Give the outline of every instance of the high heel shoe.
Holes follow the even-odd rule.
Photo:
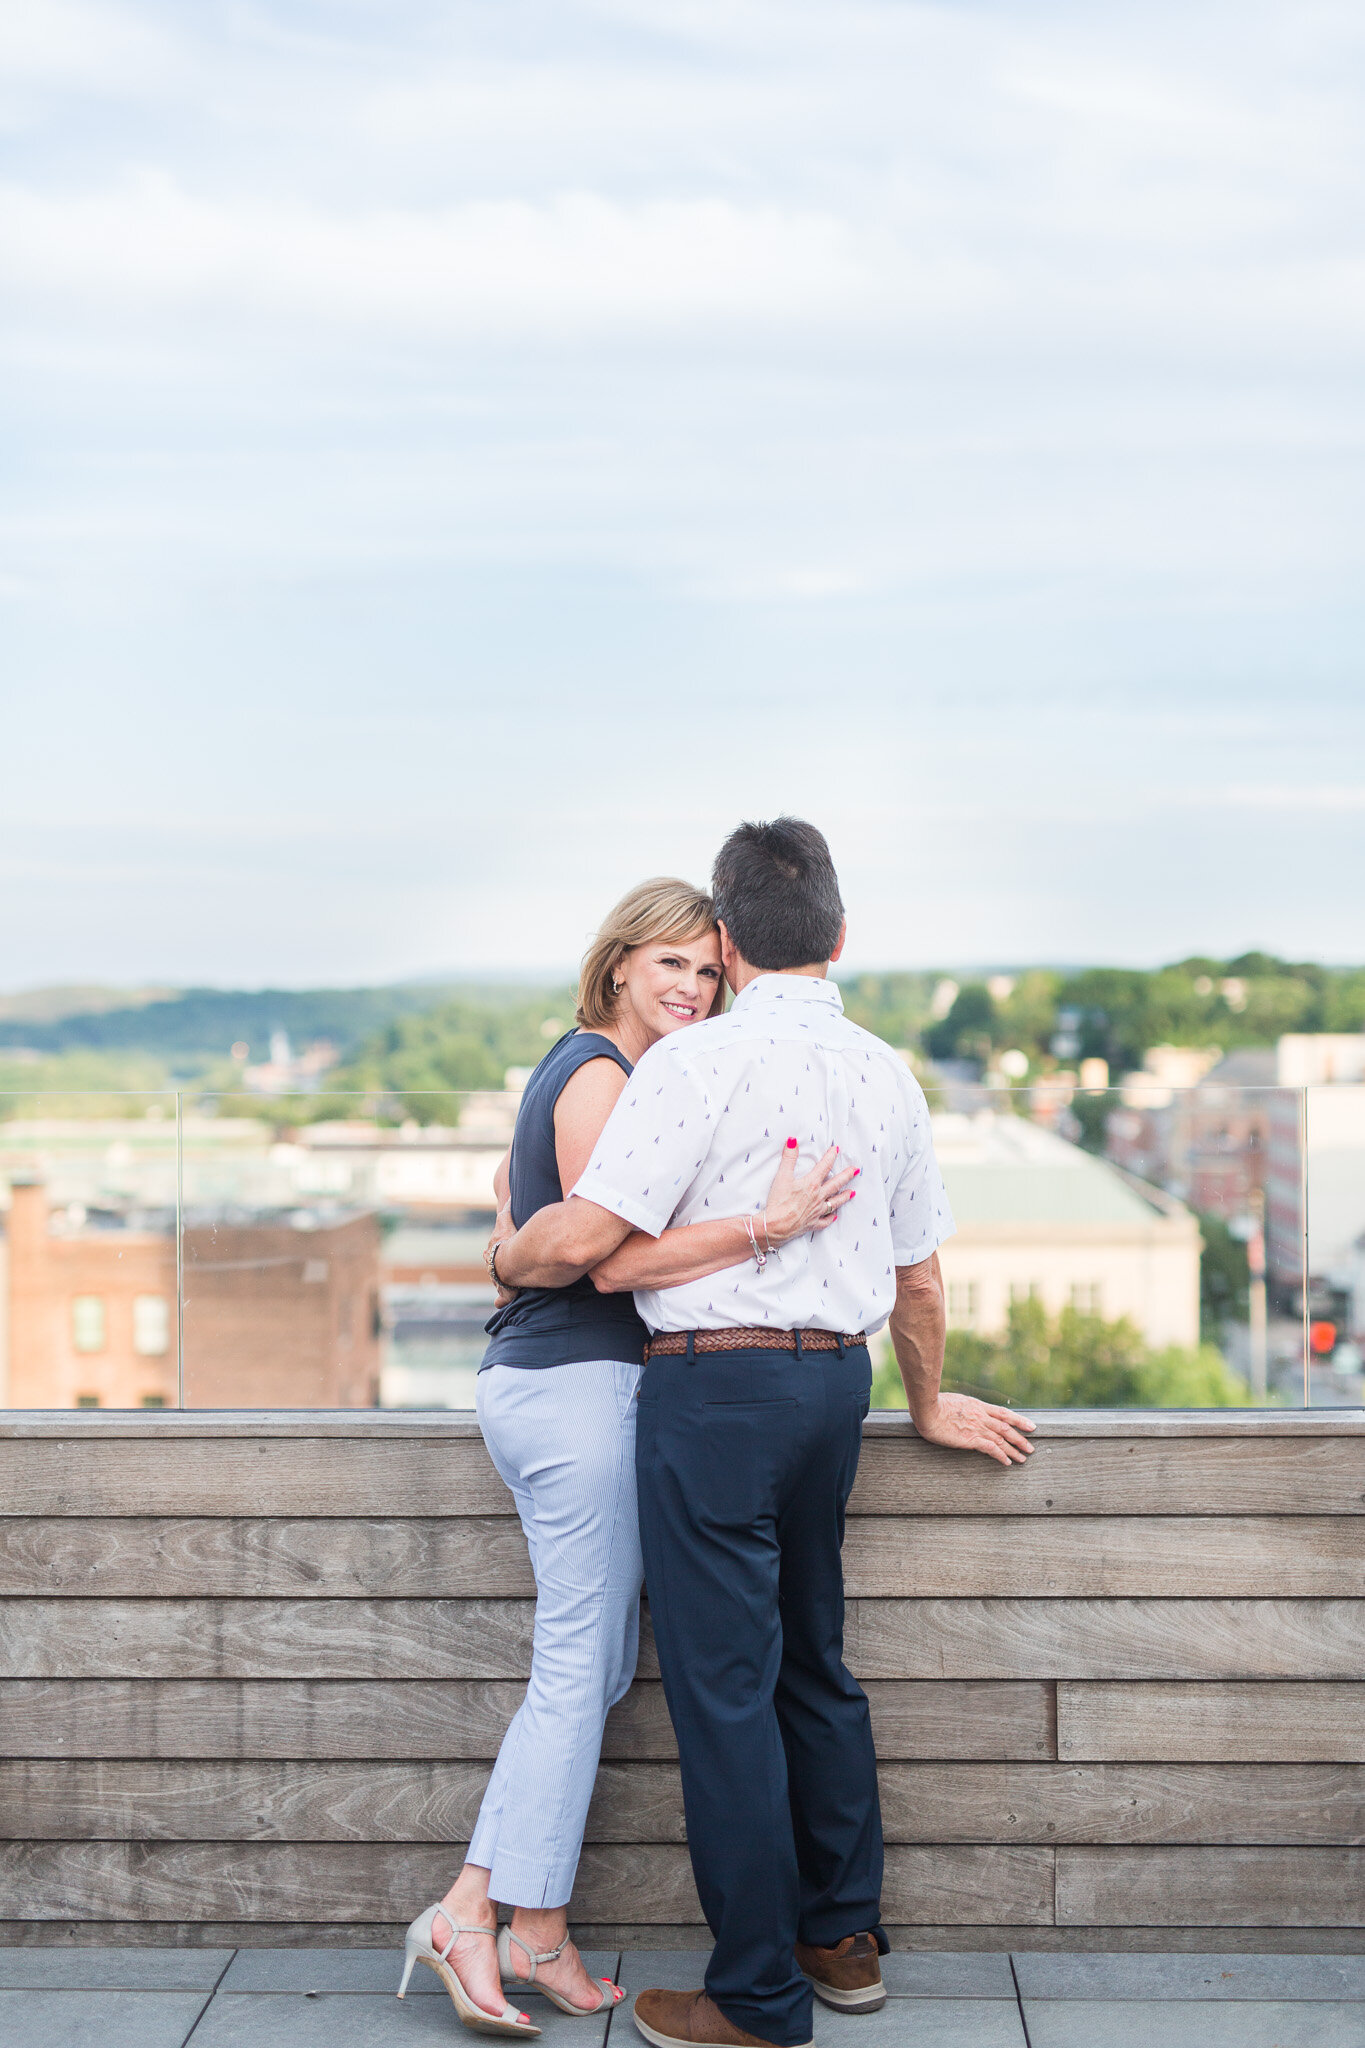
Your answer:
[[[601,1980],[605,1993],[594,2008],[584,2008],[576,2005],[546,1983],[537,1983],[537,1971],[540,1964],[556,1961],[570,1941],[568,1935],[552,1950],[538,1954],[505,1924],[498,1933],[497,1953],[503,1981],[519,1988],[535,1987],[559,2009],[569,2015],[587,2017],[595,2016],[619,2003],[626,1996],[623,1988],[605,1977]],[[522,1978],[516,1974],[511,1953],[511,1945],[514,1941],[530,1962],[529,1976]]]
[[[415,1963],[421,1961],[434,1970],[445,1986],[463,2023],[474,2031],[510,2038],[535,2038],[542,2031],[508,2004],[500,2014],[490,2013],[473,2002],[449,1959],[457,1938],[463,1934],[495,1935],[493,1928],[457,1926],[439,1903],[426,1908],[410,1925],[405,1936],[405,1965],[397,1997],[404,1998]],[[434,1938],[434,1920],[439,1912],[452,1928],[448,1942],[438,1951]]]

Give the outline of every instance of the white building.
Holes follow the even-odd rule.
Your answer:
[[[987,1111],[972,1115],[944,1113],[933,1118],[934,1140],[959,1231],[941,1250],[951,1326],[991,1334],[1004,1330],[1011,1301],[1034,1297],[1053,1315],[1068,1306],[1111,1320],[1128,1317],[1153,1347],[1198,1344],[1200,1234],[1195,1216],[1174,1198],[1134,1180],[1107,1162],[1020,1117]]]

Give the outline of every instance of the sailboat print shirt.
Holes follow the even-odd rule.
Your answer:
[[[883,1325],[895,1300],[897,1267],[924,1262],[955,1228],[936,1159],[925,1097],[905,1062],[889,1046],[845,1017],[838,988],[830,979],[775,973],[760,975],[742,990],[728,1013],[668,1035],[643,1054],[612,1112],[586,1169],[572,1191],[656,1237],[666,1228],[761,1210],[786,1140],[798,1139],[798,1172],[806,1172],[832,1143],[842,1148],[838,1165],[861,1166],[856,1195],[827,1230],[793,1240],[770,1255],[762,1272],[752,1259],[701,1280],[635,1294],[638,1312],[653,1333],[746,1326],[870,1333]]]

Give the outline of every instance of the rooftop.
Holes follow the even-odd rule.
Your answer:
[[[1111,1164],[1024,1118],[986,1110],[971,1115],[947,1112],[933,1116],[934,1144],[958,1225],[1008,1223],[1151,1225],[1158,1218],[1182,1213],[1180,1206],[1154,1189],[1146,1190]]]
[[[835,2048],[855,2032],[873,2048],[1094,2048],[1268,2048],[1272,2045],[1354,2048],[1365,2038],[1365,1956],[1340,1955],[1001,1952],[892,1954],[882,1966],[890,1997],[883,2014],[855,2022],[815,2006],[816,2048]],[[419,1969],[403,2004],[394,1997],[402,1960],[396,1949],[360,1947],[316,1949],[14,1948],[0,1950],[0,2029],[6,2039],[54,2048],[97,2039],[104,2048],[183,2048],[193,2035],[194,2048],[420,2047],[464,2038],[435,1975]],[[617,1976],[631,1994],[650,1985],[688,1989],[702,1983],[706,1952],[676,1949],[585,1952],[591,1974]],[[626,2009],[597,2023],[559,2014],[536,1992],[521,1997],[551,2048],[604,2048],[609,2033],[634,2042]]]

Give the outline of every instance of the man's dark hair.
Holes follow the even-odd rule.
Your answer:
[[[781,971],[828,961],[839,939],[844,913],[836,874],[825,837],[813,825],[790,816],[767,822],[744,822],[731,833],[715,858],[712,881],[717,920],[724,921],[731,941],[749,966],[766,971]]]

